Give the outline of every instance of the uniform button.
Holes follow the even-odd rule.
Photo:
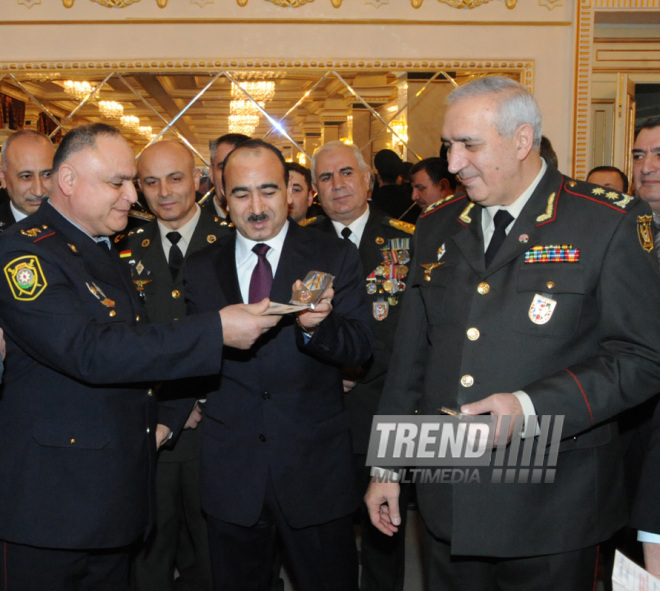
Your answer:
[[[490,291],[490,286],[487,282],[482,282],[478,284],[477,289],[478,293],[482,295],[488,294]]]
[[[181,297],[181,293],[180,291],[175,289],[171,293],[172,298],[174,299],[178,299]]]
[[[555,283],[552,281],[548,281],[546,285],[547,288],[549,289],[553,289],[555,287]]]
[[[71,438],[70,440],[70,444],[74,445],[76,443],[76,439],[75,438]]]
[[[425,281],[430,282],[431,280],[431,275],[429,274],[425,274],[424,277]]]
[[[267,441],[266,440],[266,439],[265,435],[261,434],[259,434],[259,440],[263,442]]]
[[[474,380],[473,376],[467,374],[461,377],[461,383],[463,387],[470,387],[474,384]]]
[[[115,317],[116,315],[116,311],[114,310],[110,310],[109,312],[109,316],[111,317]]]
[[[146,431],[147,434],[151,433],[150,432],[150,428],[147,428]]]
[[[415,415],[419,415],[420,414],[420,410],[419,409],[415,409],[414,412]]]
[[[140,315],[136,315],[135,320],[136,322],[140,322]]]
[[[467,335],[468,339],[474,341],[480,338],[480,331],[476,328],[472,327],[467,330]]]
[[[152,397],[154,393],[152,388],[149,388],[147,392],[148,396]]]
[[[266,400],[270,400],[271,398],[271,394],[268,392],[264,392],[262,395],[263,399]]]

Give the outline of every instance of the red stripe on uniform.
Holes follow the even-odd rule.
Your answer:
[[[567,369],[565,369],[573,378],[578,386],[582,395],[590,415],[590,421],[593,426],[593,416],[591,408],[585,393],[579,381],[573,372]]]
[[[53,232],[50,233],[45,235],[38,238],[33,241],[35,243],[41,240],[42,239],[49,237],[55,234],[54,230]]]

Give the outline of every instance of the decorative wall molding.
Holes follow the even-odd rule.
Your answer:
[[[124,8],[140,1],[141,0],[89,0],[95,2],[96,2],[102,6],[110,8]],[[74,6],[75,0],[62,0],[64,7],[71,8]],[[161,8],[164,8],[167,4],[168,0],[156,0],[157,5]],[[19,0],[19,3],[23,3],[23,0]],[[36,0],[24,0],[33,2]],[[40,3],[40,0],[37,1]]]
[[[20,5],[24,5],[28,8],[30,8],[34,5],[36,5],[41,4],[41,0],[18,0],[18,4]]]
[[[585,178],[588,171],[588,152],[590,144],[591,75],[592,63],[592,51],[594,28],[594,3],[613,1],[611,0],[578,0],[577,4],[575,80],[574,99],[574,125],[573,135],[575,139],[573,150],[573,168],[572,175],[576,178]]]
[[[629,9],[652,8],[660,8],[660,0],[594,0],[593,3],[596,9],[600,8],[605,9],[611,8],[612,9]]]
[[[518,74],[523,85],[533,92],[535,76],[535,60],[473,60],[399,59],[395,58],[379,59],[362,59],[358,58],[344,59],[323,58],[319,59],[274,59],[270,58],[224,59],[203,59],[151,60],[127,60],[31,62],[0,62],[0,77],[5,73],[24,73],[28,74],[97,71],[101,72],[114,71],[148,72],[153,71],[179,71],[208,73],[220,70],[264,70],[268,71],[293,69],[350,70],[367,70],[436,71],[440,70],[455,71],[509,72]]]
[[[493,0],[438,0],[439,2],[444,3],[453,8],[462,9],[464,8],[473,9],[492,1]],[[515,8],[517,4],[517,0],[504,0],[507,8],[511,9]],[[423,5],[423,0],[411,0],[411,5],[415,8],[419,8]]]
[[[303,6],[309,3],[314,2],[314,0],[267,0],[280,7],[291,7],[295,8]]]
[[[564,5],[564,0],[539,0],[539,6],[544,6],[550,10],[554,9],[555,7],[559,7]]]

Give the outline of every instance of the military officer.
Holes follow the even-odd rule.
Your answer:
[[[449,150],[449,167],[467,191],[426,210],[417,224],[411,274],[388,378],[379,409],[380,414],[437,414],[441,406],[470,415],[491,414],[510,426],[494,433],[497,441],[506,442],[519,420],[523,439],[532,438],[542,459],[547,444],[538,436],[534,416],[565,417],[553,481],[525,482],[524,457],[512,454],[503,460],[512,472],[499,484],[496,468],[481,468],[479,482],[417,484],[418,503],[425,525],[428,588],[468,591],[488,589],[585,591],[593,588],[599,545],[627,520],[615,416],[624,409],[653,396],[660,386],[659,314],[647,312],[660,309],[660,278],[654,256],[649,207],[636,198],[565,177],[540,158],[541,116],[535,100],[521,85],[505,77],[487,77],[460,86],[451,93],[441,137]],[[397,483],[372,481],[366,499],[373,523],[386,534],[393,535],[399,522]],[[517,421],[503,421],[504,416],[518,416]]]
[[[38,209],[42,202],[48,195],[51,183],[51,174],[54,148],[49,138],[43,134],[31,130],[17,131],[5,139],[2,148],[2,163],[0,167],[0,183],[3,189],[0,193],[0,232],[14,223],[23,219]]]
[[[165,422],[157,425],[153,392],[142,385],[145,381],[218,374],[224,349],[248,347],[280,319],[260,315],[268,306],[267,298],[254,306],[238,305],[168,324],[145,324],[142,304],[126,270],[106,238],[125,227],[131,203],[136,200],[134,151],[116,128],[103,124],[93,124],[72,129],[59,146],[53,162],[53,184],[50,197],[31,217],[7,229],[0,242],[0,265],[4,272],[0,287],[0,318],[7,342],[7,365],[0,404],[0,472],[13,476],[0,479],[0,536],[3,558],[0,562],[0,578],[8,589],[82,591],[102,588],[114,591],[128,590],[128,546],[147,531],[154,511],[153,473],[155,449],[183,424],[191,409],[173,406]]]
[[[313,156],[312,169],[315,188],[326,216],[316,227],[349,240],[358,248],[365,273],[363,288],[369,296],[375,345],[371,359],[363,366],[345,368],[344,383],[346,402],[351,418],[352,442],[362,495],[369,482],[369,471],[365,465],[370,429],[390,361],[401,298],[405,291],[410,260],[410,238],[414,231],[414,225],[395,220],[379,210],[367,200],[371,177],[371,172],[357,147],[339,142],[329,142],[318,149]],[[385,538],[371,526],[365,510],[360,513],[363,525],[361,554],[362,562],[361,589],[382,591],[403,589],[405,550],[403,537],[392,540]]]

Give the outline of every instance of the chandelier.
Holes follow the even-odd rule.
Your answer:
[[[64,80],[63,83],[64,91],[78,100],[82,100],[88,96],[95,88],[87,81],[82,81]]]
[[[242,89],[250,95],[256,102],[265,102],[273,99],[275,91],[275,81],[259,80],[261,81],[242,81],[237,84],[232,84],[232,99],[242,99],[246,95],[240,90]]]
[[[98,104],[99,109],[103,115],[107,118],[120,118],[123,114],[124,107],[119,103],[115,101],[100,101]]]
[[[228,119],[229,131],[231,133],[240,133],[249,136],[253,134],[259,122],[259,117],[256,115],[230,115]]]
[[[137,129],[138,133],[143,136],[149,139],[151,139],[152,135],[153,135],[151,126],[139,126]]]
[[[140,121],[138,117],[129,115],[124,115],[126,116],[121,116],[120,120],[122,125],[128,129],[134,131],[138,131],[139,127]]]

